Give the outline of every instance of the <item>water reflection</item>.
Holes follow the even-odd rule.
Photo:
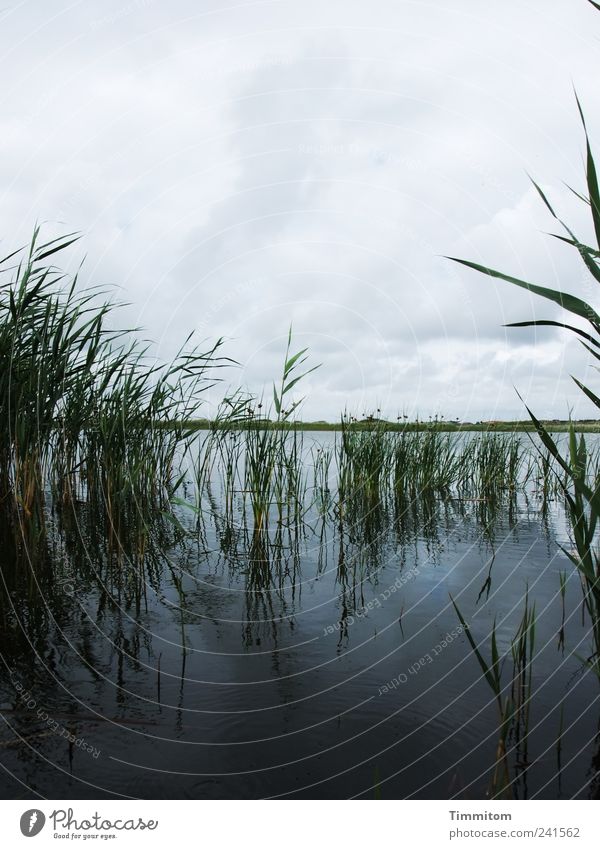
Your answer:
[[[500,654],[509,653],[527,586],[538,614],[529,732],[525,734],[522,702],[506,747],[507,791],[516,798],[598,796],[598,686],[573,655],[588,633],[578,616],[580,593],[575,581],[559,582],[568,565],[556,544],[563,520],[559,502],[542,503],[536,492],[387,491],[380,480],[349,480],[333,485],[332,449],[316,452],[309,497],[303,504],[279,490],[267,516],[257,523],[248,494],[215,473],[207,477],[200,497],[193,485],[183,488],[175,522],[166,518],[144,535],[144,551],[136,551],[122,524],[116,548],[83,504],[55,513],[47,558],[29,567],[5,549],[2,572],[0,705],[4,723],[0,745],[5,796],[19,796],[23,783],[45,796],[275,796],[486,797],[497,763],[497,724],[494,705],[464,634],[449,639],[459,625],[448,594],[457,599],[487,657],[491,625],[495,619]],[[295,480],[293,492],[307,490]]]

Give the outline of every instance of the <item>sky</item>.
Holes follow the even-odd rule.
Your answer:
[[[143,0],[9,3],[0,9],[0,212],[3,255],[29,240],[36,221],[48,237],[77,230],[83,235],[63,262],[72,272],[84,258],[81,285],[108,285],[123,302],[122,323],[141,326],[159,358],[171,358],[191,331],[204,348],[223,336],[223,353],[240,364],[218,372],[222,382],[208,391],[201,415],[212,415],[222,395],[241,385],[267,397],[280,374],[289,326],[293,325],[293,348],[309,347],[309,365],[321,365],[297,387],[303,418],[335,420],[342,412],[481,420],[526,417],[522,397],[541,418],[594,415],[569,376],[595,381],[586,353],[573,337],[551,328],[505,329],[505,322],[558,317],[553,305],[447,260],[448,254],[495,267],[514,276],[579,294],[598,308],[600,300],[572,250],[546,234],[558,229],[531,185],[532,176],[584,241],[593,237],[587,209],[566,187],[584,188],[584,139],[574,97],[575,87],[586,112],[591,136],[600,139],[597,81],[600,64],[600,15],[584,0],[438,0],[318,0],[231,3]]]

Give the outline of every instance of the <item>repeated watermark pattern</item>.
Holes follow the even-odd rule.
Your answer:
[[[323,635],[327,636],[337,632],[343,629],[344,631],[358,620],[365,618],[369,612],[382,607],[384,602],[389,600],[393,594],[417,577],[420,571],[419,567],[415,566],[407,570],[402,572],[394,582],[372,599],[361,606],[356,608],[355,612],[334,624],[327,625],[323,630]]]
[[[433,663],[435,659],[439,657],[448,646],[464,632],[464,626],[460,625],[446,633],[444,637],[428,652],[408,667],[406,671],[393,678],[379,688],[378,695],[383,695],[400,687],[408,683],[411,676],[414,677],[425,667]]]
[[[12,679],[16,693],[22,706],[30,711],[35,711],[37,717],[50,731],[67,740],[71,746],[86,752],[96,759],[100,756],[101,750],[89,742],[84,738],[73,733],[38,704],[37,700],[21,681]]]

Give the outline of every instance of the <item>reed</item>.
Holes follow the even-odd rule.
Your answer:
[[[516,633],[511,642],[512,668],[511,693],[511,700],[514,707],[513,718],[515,744],[517,763],[525,769],[529,766],[528,750],[530,717],[533,691],[532,683],[533,673],[533,660],[535,652],[536,611],[535,604],[530,605],[528,590],[526,591],[523,615]]]
[[[513,492],[527,485],[528,479],[525,462],[525,452],[518,436],[506,434],[485,434],[471,438],[465,445],[460,458],[461,488],[477,496],[488,496],[505,492]]]
[[[89,394],[94,366],[105,343],[102,324],[109,307],[95,303],[97,292],[79,296],[76,291],[77,277],[68,285],[63,274],[45,261],[73,243],[72,237],[41,244],[37,228],[28,248],[5,259],[3,272],[11,278],[0,288],[0,349],[4,366],[0,380],[0,415],[2,419],[0,457],[0,520],[3,538],[12,541],[16,553],[27,551],[32,558],[41,554],[45,537],[47,488],[50,480],[68,498],[68,478],[77,460],[77,440],[81,426],[75,415],[85,417],[85,410],[78,409],[75,401]],[[7,266],[9,260],[17,260],[17,265]]]
[[[380,501],[382,481],[386,475],[389,454],[387,436],[384,428],[375,423],[371,429],[358,431],[349,428],[349,421],[347,416],[343,416],[340,446],[339,465],[344,471],[344,484],[355,496],[359,495],[371,503]]]
[[[578,442],[574,425],[570,424],[568,451],[563,452],[542,422],[527,408],[529,414],[546,454],[542,456],[541,478],[543,496],[547,497],[549,490],[549,458],[556,463],[557,477],[567,505],[577,554],[567,553],[581,579],[585,609],[590,616],[593,639],[593,647],[588,663],[597,674],[600,670],[600,569],[596,539],[596,533],[600,516],[600,491],[598,487],[597,468],[590,472],[590,460],[583,435]],[[506,325],[512,327],[556,327],[566,329],[576,336],[593,360],[600,361],[600,316],[591,305],[575,295],[535,284],[467,260],[449,258],[492,278],[503,280],[537,295],[576,317],[578,325],[569,324],[566,320],[527,320]],[[577,95],[576,101],[584,132],[586,153],[586,193],[573,192],[586,206],[590,213],[595,244],[589,245],[581,241],[574,232],[560,217],[539,185],[531,181],[542,202],[562,232],[552,236],[575,250],[594,284],[600,283],[600,193],[596,166],[583,110]],[[600,399],[594,391],[574,377],[576,385],[593,405],[600,410]],[[600,5],[591,2],[596,9],[600,11]]]
[[[441,432],[434,426],[422,433],[408,430],[398,435],[390,437],[394,491],[400,495],[407,493],[414,495],[427,492],[448,492],[458,479],[460,457],[458,440],[456,434]]]
[[[205,444],[197,466],[196,479],[199,484],[200,497],[210,477],[210,469],[215,469],[222,480],[224,508],[224,530],[220,534],[232,539],[235,535],[234,526],[241,523],[246,538],[249,561],[257,579],[263,585],[263,573],[270,560],[270,550],[281,551],[286,536],[288,546],[294,548],[303,525],[308,489],[302,433],[283,424],[293,424],[293,416],[302,399],[292,400],[291,392],[316,366],[302,370],[308,357],[306,348],[292,354],[292,328],[288,333],[281,378],[273,387],[273,405],[266,406],[263,399],[239,390],[224,400],[217,417],[217,422]],[[272,412],[277,426],[272,427]]]
[[[17,559],[24,554],[31,563],[43,563],[47,541],[46,528],[50,512],[80,512],[84,507],[105,529],[109,558],[143,561],[151,528],[170,507],[169,501],[181,480],[176,471],[176,454],[187,447],[188,434],[184,425],[170,426],[172,419],[184,421],[197,410],[210,366],[221,364],[216,355],[220,342],[206,352],[182,349],[173,362],[165,366],[156,365],[133,331],[108,329],[116,307],[101,289],[80,290],[78,276],[71,280],[48,262],[76,241],[72,236],[43,243],[37,227],[29,246],[6,258],[1,265],[5,277],[0,288],[0,351],[4,365],[0,379],[0,534]],[[61,522],[64,530],[77,529],[77,523]]]
[[[513,783],[510,777],[509,756],[514,749],[518,769],[528,768],[528,742],[531,706],[533,693],[532,685],[533,663],[535,648],[535,631],[536,619],[535,606],[530,606],[526,591],[523,614],[515,635],[511,640],[509,652],[501,657],[498,645],[496,621],[493,622],[490,638],[490,661],[486,660],[476,643],[469,627],[454,599],[449,596],[482,672],[484,679],[492,692],[498,713],[498,727],[499,735],[495,756],[495,763],[490,786],[490,798],[513,798]],[[512,673],[508,681],[504,681],[503,671],[509,654],[512,659]],[[512,737],[514,745],[511,750],[508,743]]]

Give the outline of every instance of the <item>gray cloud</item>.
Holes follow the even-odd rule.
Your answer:
[[[509,2],[484,7],[473,0],[448,0],[436,4],[382,0],[374,2],[250,2],[231,6],[134,0],[128,2],[19,4],[3,12],[4,49],[0,57],[5,84],[0,122],[3,245],[25,242],[36,219],[45,222],[49,233],[81,228],[86,239],[72,254],[73,268],[86,250],[85,280],[120,285],[128,320],[143,323],[162,355],[171,355],[191,328],[201,337],[227,336],[229,353],[244,365],[227,378],[259,390],[278,375],[288,324],[322,367],[306,383],[306,417],[335,417],[344,406],[359,413],[380,405],[385,412],[436,413],[475,419],[523,415],[515,386],[542,415],[590,414],[568,375],[584,375],[588,364],[582,348],[555,331],[504,330],[504,321],[556,317],[556,310],[506,284],[482,278],[442,258],[454,254],[597,299],[570,252],[543,233],[556,228],[528,181],[526,170],[534,175],[585,236],[590,230],[585,211],[562,184],[582,185],[582,137],[571,88],[574,80],[584,103],[594,104],[599,17],[583,2]]]

